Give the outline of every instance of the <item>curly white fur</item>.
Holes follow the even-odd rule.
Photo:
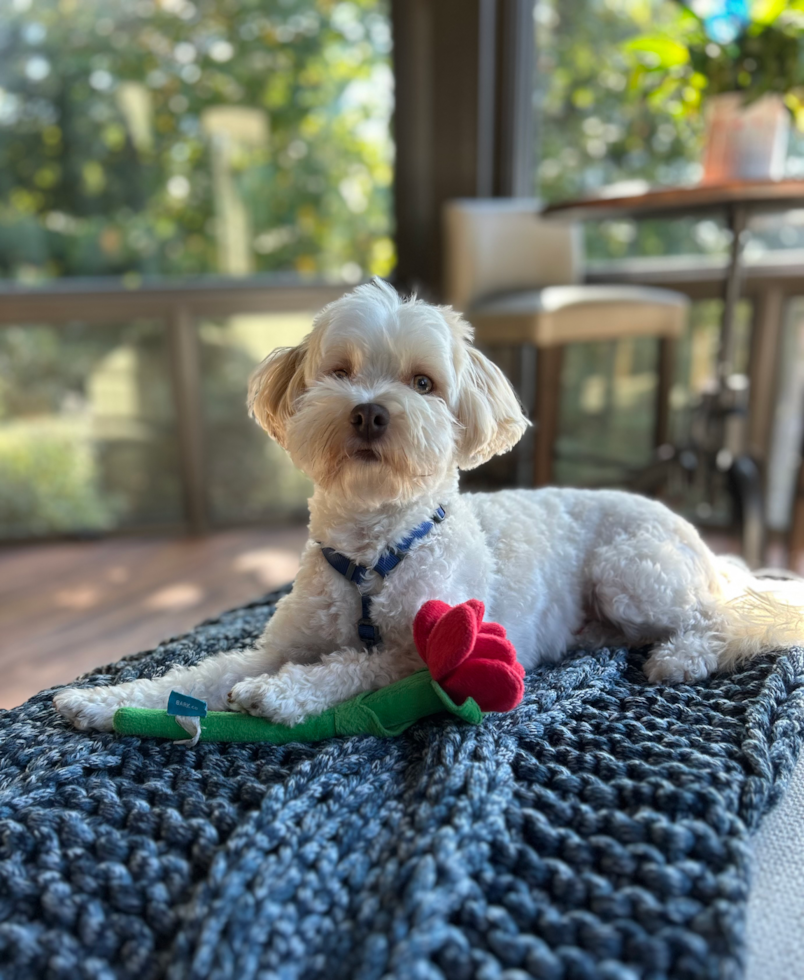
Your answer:
[[[498,368],[471,346],[471,327],[451,309],[400,298],[387,284],[361,286],[322,311],[300,347],[273,352],[253,375],[249,401],[253,415],[317,484],[310,505],[310,536],[292,593],[282,599],[255,649],[221,653],[192,668],[173,669],[162,677],[109,687],[68,689],[55,696],[55,707],[79,728],[111,729],[114,712],[121,704],[163,708],[173,687],[206,700],[214,711],[230,707],[290,724],[355,694],[390,683],[421,666],[411,635],[414,616],[424,602],[435,597],[453,605],[474,597],[485,602],[488,618],[504,624],[525,668],[560,657],[570,647],[616,642],[654,646],[644,668],[652,682],[694,681],[745,658],[804,639],[799,585],[759,582],[737,564],[714,557],[690,525],[657,502],[618,492],[553,489],[458,495],[458,473],[514,446],[528,425],[512,389]],[[410,555],[382,583],[373,582],[372,616],[384,640],[374,653],[355,645],[360,602],[357,590],[325,562],[319,541],[371,567],[385,549],[430,516],[439,503],[446,508],[448,519],[412,547]],[[349,420],[354,407],[367,402],[384,405],[390,419],[382,435],[368,444]],[[421,374],[433,383],[424,395],[412,385]]]

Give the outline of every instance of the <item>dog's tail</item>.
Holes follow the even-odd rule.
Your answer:
[[[719,666],[727,669],[754,657],[804,644],[804,580],[796,578],[774,578],[758,577],[750,573],[747,568],[729,559],[717,559],[721,591],[721,598],[718,604],[718,638],[723,645],[718,658]]]

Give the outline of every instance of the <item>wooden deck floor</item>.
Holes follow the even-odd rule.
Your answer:
[[[196,623],[223,610],[251,600],[294,578],[307,529],[299,527],[279,530],[241,530],[217,533],[204,539],[113,539],[99,541],[34,545],[0,550],[0,709],[16,706],[38,691],[71,680],[90,669],[153,646],[165,638],[191,629]]]
[[[34,545],[0,550],[0,708],[14,707],[39,690],[70,681],[90,669],[153,646],[165,638],[188,630],[203,619],[253,599],[294,578],[306,532],[302,526],[278,530],[241,530],[221,532],[202,539],[113,539],[90,542]],[[707,537],[711,547],[720,552],[735,550],[737,542],[723,535]],[[770,564],[783,565],[783,549],[775,547],[769,556]]]

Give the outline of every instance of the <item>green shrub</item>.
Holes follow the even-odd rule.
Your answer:
[[[81,421],[42,419],[17,423],[0,428],[0,538],[18,538],[69,532],[97,532],[110,526],[114,517],[114,506],[99,490],[97,466],[91,443]]]

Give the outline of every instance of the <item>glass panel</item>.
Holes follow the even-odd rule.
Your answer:
[[[558,484],[582,486],[626,486],[630,476],[652,460],[655,416],[657,341],[647,338],[614,342],[572,345],[565,349],[559,429],[556,444],[555,477]],[[723,302],[715,300],[693,303],[688,328],[676,349],[675,381],[671,391],[670,437],[679,448],[688,443],[693,414],[713,384]],[[738,306],[735,327],[735,374],[746,374],[748,366],[752,305],[744,300]],[[690,486],[687,498],[676,502],[678,507],[695,514],[698,520],[728,520],[729,499],[717,500],[715,506],[695,500],[695,488]]]
[[[248,379],[253,368],[276,347],[297,345],[310,330],[314,312],[261,315],[240,315],[221,320],[202,321],[198,327],[201,347],[202,383],[206,445],[207,484],[212,522],[225,524],[259,520],[306,516],[306,502],[312,490],[310,482],[296,470],[287,455],[247,414],[246,404]]]
[[[565,349],[564,358],[559,432],[556,443],[555,476],[557,483],[576,486],[623,485],[629,471],[645,465],[650,461],[653,448],[654,412],[657,380],[656,369],[658,346],[650,337],[617,341],[570,345]]]
[[[389,236],[392,180],[390,31],[386,0],[264,0],[247,2],[155,0],[0,0],[0,277],[36,281],[56,276],[119,275],[217,273],[243,275],[279,270],[356,281],[367,273],[387,275],[395,260]]]
[[[642,220],[614,220],[587,222],[584,226],[585,253],[591,268],[594,262],[631,258],[641,256],[682,255],[702,255],[713,259],[726,257],[732,238],[731,231],[726,227],[724,218],[708,217],[702,220],[682,216],[677,218]],[[746,249],[746,258],[750,260],[750,252]]]
[[[692,416],[707,392],[713,391],[716,380],[716,361],[720,337],[723,304],[721,300],[708,300],[692,303],[688,327],[676,349],[676,380],[671,391],[671,441],[682,446],[689,438]],[[752,319],[752,303],[746,299],[738,302],[734,324],[734,374],[747,376],[749,362]]]
[[[140,321],[128,324],[91,325],[75,323],[62,326],[32,325],[0,327],[0,538],[8,539],[68,533],[94,533],[112,529],[182,522],[182,512],[173,401],[167,367],[166,332],[159,323]]]
[[[767,468],[768,482],[767,519],[772,530],[783,531],[790,527],[794,495],[799,468],[802,462],[802,442],[804,438],[804,296],[790,300],[785,321],[780,354],[777,400]]]
[[[700,254],[712,259],[718,258],[725,259],[730,247],[732,236],[723,219],[714,216],[699,220],[688,216],[670,219],[635,220],[612,220],[584,223],[585,253],[591,267],[596,262],[644,256]],[[752,217],[745,239],[744,260],[746,264],[759,261],[769,252],[788,250],[785,260],[789,262],[789,250],[798,250],[804,258],[804,210],[796,209],[782,213],[759,214]]]

